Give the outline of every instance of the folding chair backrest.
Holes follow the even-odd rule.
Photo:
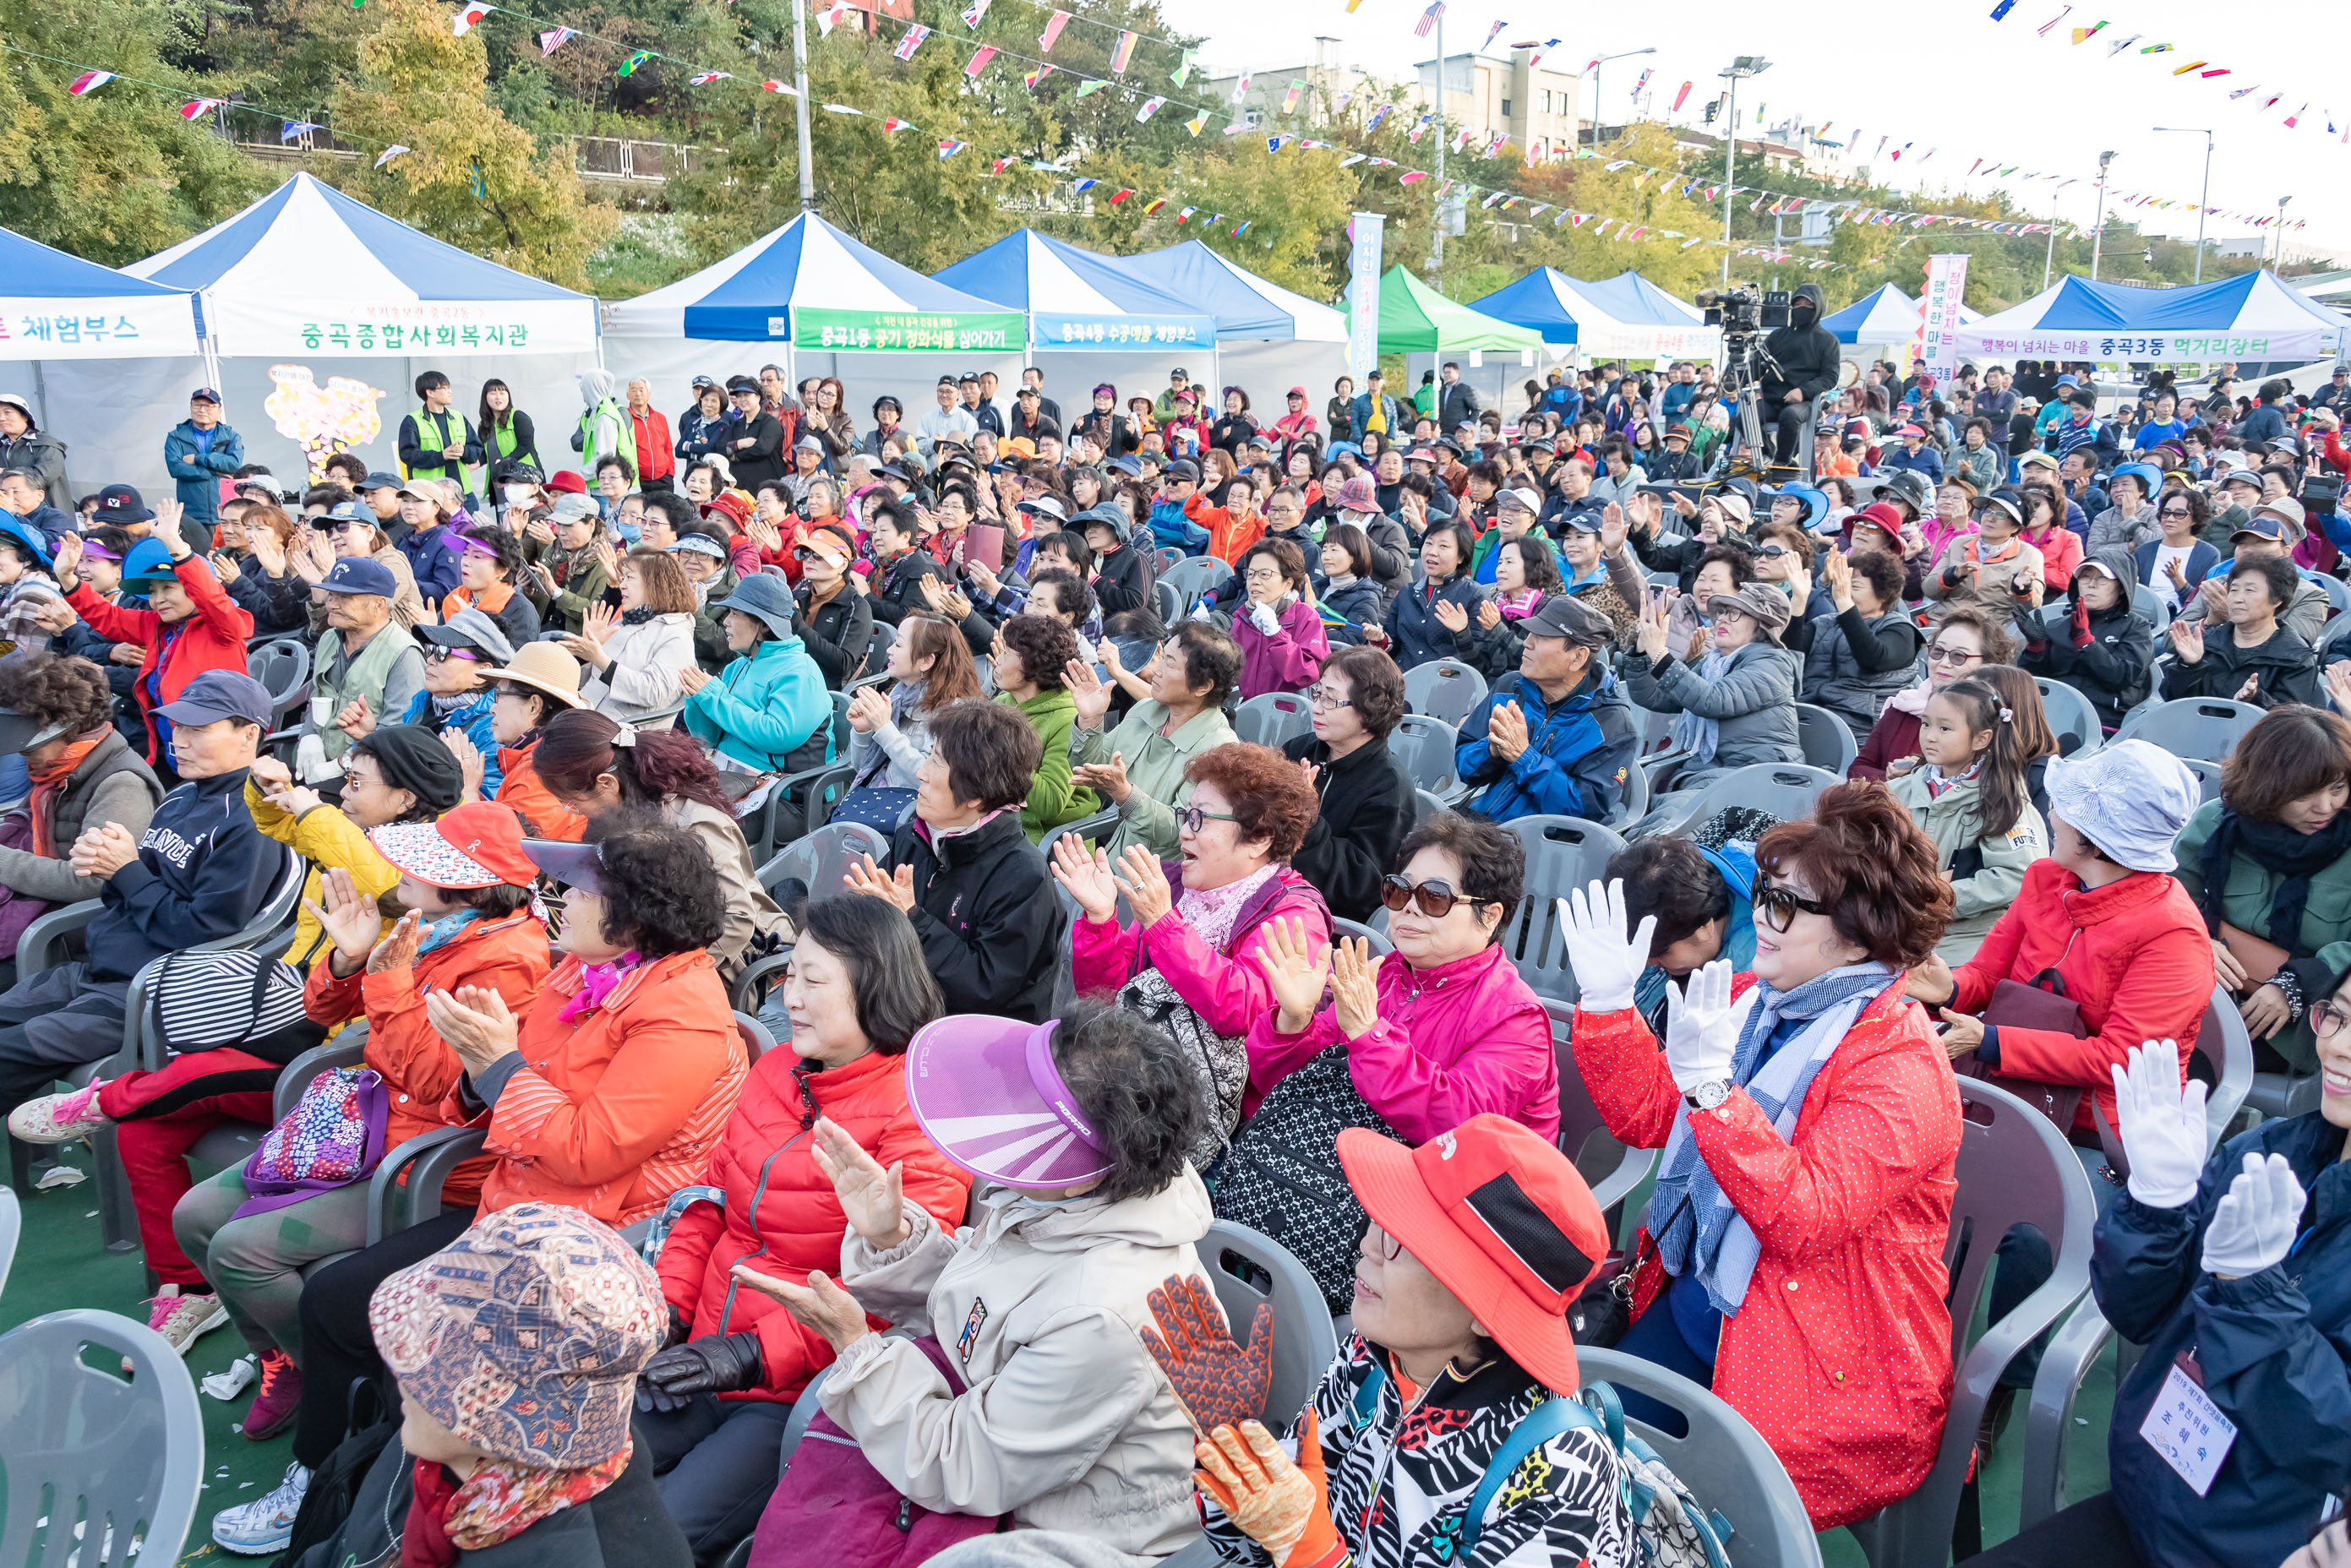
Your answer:
[[[1454,761],[1458,725],[1426,714],[1405,713],[1389,737],[1388,744],[1417,787],[1443,796],[1458,785]]]
[[[2198,1033],[2196,1054],[2211,1069],[2214,1080],[2207,1094],[2208,1149],[2217,1147],[2252,1086],[2254,1073],[2253,1044],[2234,1001],[2227,991],[2216,985]]]
[[[2094,706],[2081,691],[2064,682],[2046,677],[2035,677],[2035,685],[2041,693],[2045,716],[2060,741],[2060,755],[2079,757],[2097,749],[2103,739],[2103,727]]]
[[[1652,799],[1650,778],[1647,770],[1635,765],[1626,768],[1623,802],[1619,811],[1610,818],[1609,826],[1621,831],[1642,819],[1647,814]]]
[[[1642,1438],[1706,1509],[1720,1513],[1733,1529],[1726,1548],[1735,1568],[1818,1568],[1823,1558],[1800,1495],[1774,1452],[1747,1420],[1718,1396],[1663,1366],[1613,1350],[1578,1345],[1576,1350],[1579,1376],[1585,1387],[1603,1383],[1646,1396],[1683,1415],[1687,1433],[1678,1438],[1628,1417],[1627,1430]]]
[[[1522,905],[1504,919],[1503,937],[1506,950],[1521,976],[1539,995],[1572,1002],[1577,994],[1572,966],[1568,962],[1555,900],[1572,888],[1580,888],[1602,875],[1608,858],[1627,846],[1623,837],[1602,825],[1570,816],[1535,815],[1504,824],[1520,839],[1526,855]]]
[[[1840,781],[1821,769],[1795,763],[1758,763],[1724,774],[1702,790],[1672,794],[1654,805],[1651,812],[1629,835],[1637,837],[1683,830],[1703,826],[1719,812],[1733,806],[1763,811],[1782,821],[1809,817],[1821,791]]]
[[[1249,699],[1239,704],[1234,725],[1237,738],[1243,742],[1276,747],[1312,731],[1309,701],[1301,694],[1290,692],[1266,692]]]
[[[1583,1174],[1604,1212],[1614,1207],[1641,1184],[1657,1159],[1657,1151],[1625,1147],[1611,1135],[1583,1079],[1573,1052],[1572,1035],[1575,1009],[1572,1002],[1548,998],[1542,1002],[1551,1023],[1560,1088],[1558,1146]]]
[[[1165,579],[1154,585],[1155,605],[1162,622],[1172,628],[1181,618],[1183,611],[1183,602],[1176,587]]]
[[[2197,758],[2180,758],[2183,764],[2198,778],[2201,790],[2201,800],[2209,802],[2219,797],[2223,776],[2222,763]]]
[[[1449,809],[1446,802],[1428,789],[1421,788],[1416,790],[1416,810],[1415,827],[1431,816]]]
[[[1849,726],[1836,713],[1814,704],[1801,702],[1794,704],[1805,763],[1841,779],[1857,755],[1858,745]]]
[[[1232,568],[1221,559],[1212,556],[1190,556],[1163,567],[1159,580],[1170,586],[1176,595],[1183,610],[1187,612],[1202,595],[1218,588],[1234,575]]]
[[[883,675],[886,670],[889,653],[896,639],[897,628],[889,622],[876,619],[873,625],[865,659],[859,678],[871,678]]]
[[[1408,710],[1458,728],[1489,691],[1484,676],[1472,666],[1457,659],[1444,659],[1420,664],[1405,673],[1405,694]]]
[[[1264,1421],[1276,1431],[1282,1431],[1304,1407],[1338,1351],[1336,1334],[1323,1296],[1302,1263],[1274,1240],[1249,1227],[1220,1219],[1214,1221],[1196,1248],[1236,1339],[1247,1343],[1257,1305],[1270,1301],[1274,1314],[1272,1369]]]
[[[2162,637],[2172,617],[2167,603],[2144,583],[2134,583],[2131,601],[2135,613],[2149,620],[2159,640]]]
[[[824,897],[843,891],[849,867],[861,863],[861,857],[871,854],[878,863],[885,861],[890,852],[889,839],[877,830],[862,823],[834,822],[800,837],[761,867],[758,878],[772,896],[786,877],[796,877],[806,885],[811,897]]]
[[[2243,702],[2220,698],[2185,698],[2164,701],[2151,709],[2127,716],[2114,739],[2142,739],[2184,760],[2224,762],[2241,735],[2263,716],[2263,710]]]
[[[764,1054],[776,1046],[777,1042],[771,1030],[758,1017],[737,1011],[733,1015],[737,1031],[745,1044],[749,1063],[754,1066]]]
[[[204,1420],[188,1366],[154,1330],[111,1313],[73,1308],[37,1317],[0,1336],[0,1466],[5,1469],[5,1522],[0,1532],[0,1560],[16,1566],[123,1568],[136,1546],[141,1563],[176,1562],[193,1521],[204,1479]],[[101,1351],[98,1366],[84,1357],[86,1345]],[[125,1359],[132,1369],[127,1378],[115,1369]],[[32,1544],[47,1525],[38,1556]]]

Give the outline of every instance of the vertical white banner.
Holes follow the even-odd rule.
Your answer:
[[[1370,371],[1377,367],[1379,356],[1379,325],[1384,213],[1355,213],[1349,229],[1352,235],[1348,370],[1359,389],[1363,386]]]
[[[1929,256],[1918,332],[1914,339],[1913,357],[1925,358],[1932,385],[1938,389],[1948,386],[1956,376],[1959,358],[1956,340],[1960,323],[1960,311],[1969,257],[1966,254],[1939,254]]]

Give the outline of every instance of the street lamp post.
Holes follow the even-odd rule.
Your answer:
[[[2103,240],[2103,213],[2107,183],[2107,170],[2116,154],[2110,151],[2100,153],[2092,262],[2091,281],[2097,281]]]
[[[2205,211],[2209,199],[2209,181],[2214,133],[2210,129],[2154,127],[2153,131],[2168,133],[2203,134],[2208,141],[2204,161],[2203,181],[2198,209],[2199,217],[2193,281],[2200,285],[2201,265],[2205,242]]]
[[[808,58],[805,6],[795,5],[793,17],[794,75],[799,207],[802,213],[813,211],[816,204],[813,178],[812,151],[809,102]]]
[[[1600,144],[1602,125],[1601,91],[1601,68],[1614,59],[1652,55],[1656,52],[1653,47],[1595,57],[1591,68],[1593,80],[1593,144],[1595,148]]]
[[[1736,97],[1738,80],[1759,74],[1769,68],[1770,61],[1759,56],[1736,57],[1730,66],[1719,74],[1730,83],[1728,94],[1726,133],[1726,161],[1723,224],[1723,282],[1729,284],[1731,270],[1731,214],[1737,138]]]
[[[2291,195],[2279,197],[2277,203],[2279,213],[2277,225],[2277,238],[2273,263],[2273,267],[2283,265],[2283,242],[2284,209],[2292,199]]]

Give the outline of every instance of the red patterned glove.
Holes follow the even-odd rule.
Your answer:
[[[1263,1417],[1271,1377],[1272,1308],[1261,1303],[1254,1314],[1248,1347],[1237,1344],[1222,1325],[1222,1312],[1209,1284],[1199,1277],[1171,1276],[1148,1296],[1158,1331],[1146,1325],[1141,1334],[1148,1350],[1168,1377],[1199,1432],[1206,1433]]]
[[[2088,608],[2076,588],[2070,618],[2073,645],[2077,648],[2089,646],[2094,639],[2088,627]]]

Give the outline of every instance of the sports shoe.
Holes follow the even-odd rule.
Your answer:
[[[221,1511],[212,1521],[213,1542],[228,1552],[250,1556],[274,1555],[283,1550],[290,1539],[293,1525],[311,1478],[311,1472],[298,1462],[288,1465],[281,1485],[259,1499]]]
[[[280,1432],[298,1413],[303,1386],[301,1372],[286,1353],[274,1348],[263,1353],[259,1360],[259,1390],[250,1405],[242,1426],[243,1436],[251,1440],[264,1440]]]
[[[229,1318],[216,1295],[184,1295],[178,1285],[165,1285],[157,1296],[147,1299],[150,1309],[149,1327],[164,1337],[175,1351],[184,1355],[192,1343],[202,1334],[227,1324]]]
[[[61,1144],[83,1138],[109,1121],[96,1103],[100,1084],[95,1081],[86,1088],[39,1096],[19,1106],[7,1116],[7,1130],[19,1140],[29,1144]]]

